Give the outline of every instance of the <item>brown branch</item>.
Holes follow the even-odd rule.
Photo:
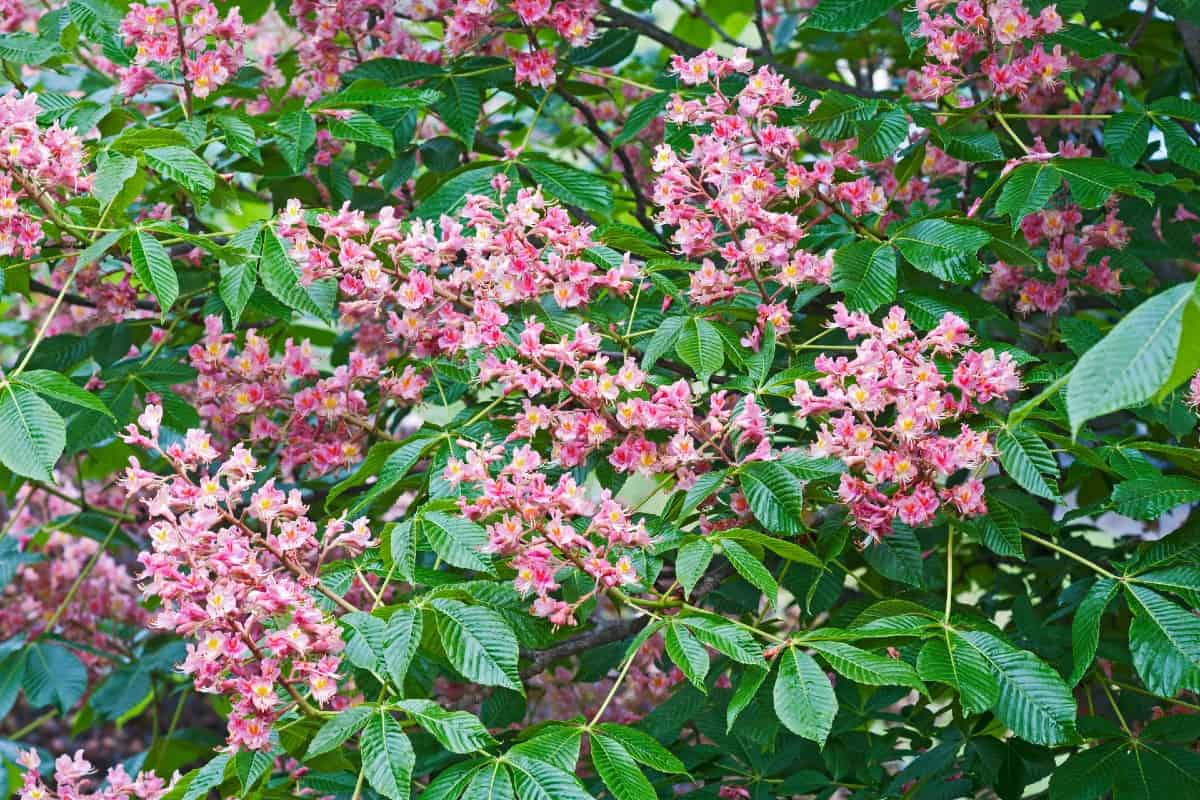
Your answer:
[[[520,673],[523,680],[543,671],[556,660],[570,657],[600,646],[623,640],[641,631],[649,622],[649,616],[626,617],[600,625],[539,650],[522,650],[521,656],[529,660],[529,664],[521,669]],[[695,586],[691,596],[695,600],[712,591],[735,572],[727,561],[710,570]]]

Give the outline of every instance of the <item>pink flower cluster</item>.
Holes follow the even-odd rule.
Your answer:
[[[132,457],[122,485],[132,494],[149,495],[143,501],[151,521],[149,535],[153,550],[140,554],[145,594],[161,600],[152,625],[192,639],[182,671],[192,677],[198,690],[227,695],[233,704],[228,723],[228,742],[233,748],[268,749],[271,725],[288,707],[309,702],[337,705],[339,655],[344,645],[339,628],[312,598],[321,561],[337,549],[354,555],[374,544],[364,518],[349,524],[337,518],[328,522],[321,536],[297,490],[284,493],[272,478],[254,490],[259,465],[249,450],[239,443],[222,462],[207,432],[191,429],[182,440],[164,446],[159,439],[162,408],[151,404],[128,429],[123,439],[131,444],[160,452],[176,473],[163,477],[142,469]]]
[[[1119,270],[1110,266],[1111,256],[1105,255],[1089,264],[1091,253],[1100,249],[1123,250],[1130,241],[1129,227],[1118,218],[1118,210],[1114,204],[1102,219],[1084,226],[1082,210],[1076,205],[1047,209],[1027,215],[1020,224],[1024,237],[1031,247],[1044,248],[1045,270],[1031,271],[1024,267],[999,262],[991,266],[988,280],[982,291],[983,298],[994,301],[1014,296],[1016,310],[1024,315],[1035,311],[1048,314],[1056,314],[1069,297],[1085,289],[1101,294],[1116,295],[1122,291]]]
[[[91,190],[92,176],[84,174],[85,159],[82,142],[74,129],[63,129],[55,122],[43,130],[37,123],[38,114],[37,95],[11,90],[0,97],[0,256],[18,255],[28,258],[38,253],[44,236],[41,220],[47,218],[45,213],[30,214],[21,203],[36,203],[44,209],[60,207],[73,197]]]
[[[125,43],[137,49],[132,66],[119,71],[121,92],[131,98],[153,85],[163,83],[184,86],[167,71],[167,77],[160,76],[153,66],[168,67],[179,61],[183,79],[195,98],[205,98],[228,82],[244,62],[243,45],[248,35],[237,5],[232,5],[223,20],[215,6],[205,0],[172,0],[168,3],[131,3],[120,27]]]
[[[313,348],[307,340],[298,344],[289,338],[284,344],[283,353],[273,357],[269,342],[252,329],[246,331],[240,350],[235,349],[235,334],[224,332],[221,317],[207,317],[205,336],[189,350],[190,363],[199,373],[194,389],[197,408],[213,432],[231,441],[243,438],[255,443],[280,448],[282,474],[291,476],[304,466],[315,477],[359,463],[372,422],[363,389],[377,383],[387,397],[410,403],[418,398],[426,380],[409,367],[398,377],[382,375],[377,359],[354,348],[346,364],[335,368],[330,376],[321,378],[315,364]]]
[[[93,789],[94,779],[90,777],[94,772],[92,764],[84,758],[82,750],[78,750],[73,756],[61,755],[55,760],[55,788],[51,789],[43,781],[38,770],[42,761],[35,750],[21,751],[17,759],[20,766],[26,770],[18,796],[20,800],[161,800],[176,783],[178,774],[168,782],[151,772],[139,772],[136,778],[131,778],[120,764],[107,770],[103,786]]]
[[[538,50],[537,31],[550,30],[572,47],[579,47],[587,44],[595,34],[595,18],[601,8],[595,0],[514,0],[506,4],[496,0],[455,0],[445,20],[445,46],[450,53],[457,55],[473,49],[491,39],[490,47],[501,53],[504,47],[503,36],[494,35],[510,26],[528,31],[533,50]]]
[[[983,482],[977,477],[995,455],[987,435],[960,421],[983,405],[1020,388],[1018,372],[1009,354],[965,349],[973,342],[966,322],[950,312],[925,336],[917,336],[901,307],[893,307],[878,326],[860,312],[849,312],[838,303],[830,326],[840,328],[852,339],[861,338],[853,358],[820,356],[814,366],[825,375],[816,381],[820,395],[803,379],[797,380],[792,401],[801,417],[822,416],[812,454],[840,458],[850,470],[842,475],[838,496],[848,507],[856,527],[876,542],[891,532],[896,518],[913,527],[929,525],[944,504],[967,518],[986,513]],[[944,379],[934,358],[955,359],[952,379]],[[959,420],[959,432],[943,436],[942,427]],[[969,477],[951,484],[947,481],[961,470],[971,470]]]
[[[509,341],[503,330],[510,320],[504,309],[549,295],[560,308],[571,309],[587,304],[599,291],[627,292],[638,270],[626,254],[622,264],[604,269],[584,257],[584,251],[596,245],[591,237],[593,226],[573,223],[564,208],[546,202],[540,189],[521,188],[511,203],[503,205],[483,195],[469,195],[457,217],[442,216],[436,228],[432,222],[415,221],[391,253],[394,260],[409,259],[418,267],[402,275],[392,294],[398,308],[389,315],[388,330],[419,357],[482,348],[487,351]],[[508,180],[497,175],[492,182],[501,198],[509,189]]]
[[[1194,410],[1200,413],[1200,370],[1191,378],[1186,399],[1187,404]]]
[[[940,0],[917,0],[918,24],[917,35],[924,39],[929,62],[920,70],[908,73],[907,91],[917,99],[936,100],[986,80],[983,85],[997,95],[1024,97],[1032,93],[1056,91],[1060,76],[1070,66],[1059,45],[1047,52],[1043,44],[1035,40],[1061,30],[1063,22],[1054,5],[1047,5],[1036,16],[1019,0],[967,0],[953,4]]]
[[[289,87],[289,92],[312,100],[339,89],[343,75],[357,65],[371,59],[387,57],[426,62],[437,61],[438,51],[424,49],[412,33],[412,20],[440,16],[446,12],[449,0],[402,0],[398,3],[379,0],[291,0],[290,13],[301,36],[296,48],[300,69]]]
[[[701,268],[691,274],[690,299],[705,305],[745,293],[761,296],[760,317],[769,316],[785,290],[803,284],[829,284],[833,265],[831,255],[811,253],[800,246],[810,225],[833,214],[856,217],[884,213],[898,187],[894,176],[874,180],[864,174],[864,163],[850,152],[854,141],[826,147],[830,155],[806,165],[798,162],[801,142],[796,130],[778,124],[777,110],[796,106],[795,94],[789,83],[767,67],[755,69],[743,50],[726,60],[708,51],[688,60],[675,55],[670,68],[686,86],[706,86],[711,92],[696,100],[677,94],[666,108],[669,122],[708,127],[707,132],[694,134],[692,150],[684,154],[665,143],[658,146],[651,167],[659,174],[653,186],[653,201],[660,209],[656,221],[675,229],[671,239],[685,258],[701,261]],[[725,94],[719,81],[734,74],[748,75],[743,88],[731,98]],[[835,175],[839,170],[861,176],[839,181]],[[751,338],[751,347],[761,333],[760,328]],[[772,292],[767,282],[780,286]]]
[[[546,477],[546,463],[533,447],[524,444],[507,453],[503,444],[461,442],[464,458],[450,458],[443,475],[450,484],[468,491],[458,502],[464,516],[487,525],[488,541],[484,551],[510,558],[511,567],[515,570],[514,587],[523,595],[536,595],[530,612],[557,625],[575,625],[574,611],[607,588],[637,582],[638,575],[626,550],[648,547],[649,539],[643,523],[632,521],[628,510],[605,489],[594,499],[568,473],[553,482]],[[560,586],[555,576],[569,565],[578,568],[597,582],[592,590],[570,603],[550,596]]]
[[[111,659],[99,654],[121,652],[124,648],[123,631],[144,627],[149,616],[141,606],[138,589],[128,569],[106,553],[101,553],[85,579],[76,586],[75,582],[100,546],[95,540],[53,531],[38,552],[42,560],[22,566],[0,595],[0,641],[19,634],[32,637],[41,635],[47,622],[73,591],[56,623],[53,633],[68,643],[81,645],[74,652],[94,677],[106,672],[111,665]]]

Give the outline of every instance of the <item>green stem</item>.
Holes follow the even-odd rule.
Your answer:
[[[1102,576],[1118,582],[1125,582],[1124,578],[1104,568],[1092,561],[1064,547],[1053,542],[1022,530],[1021,536],[1078,562]]]

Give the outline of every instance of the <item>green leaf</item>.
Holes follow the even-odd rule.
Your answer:
[[[787,646],[778,656],[779,665],[773,692],[774,708],[777,716],[784,726],[797,735],[815,742],[823,748],[838,710],[838,703],[829,679],[814,659],[795,646]]]
[[[373,118],[364,113],[357,112],[344,119],[330,118],[328,122],[329,134],[338,139],[365,143],[383,149],[390,155],[395,155],[394,139],[393,134]]]
[[[345,709],[324,723],[310,743],[305,758],[310,759],[339,747],[345,742],[364,728],[370,718],[379,713],[377,709],[369,705],[359,705]]]
[[[66,438],[65,424],[57,412],[32,389],[9,381],[0,391],[0,462],[15,474],[51,483],[55,482],[51,471],[65,448]]]
[[[419,203],[413,213],[416,219],[436,220],[443,214],[451,214],[465,202],[468,194],[493,194],[490,184],[493,176],[500,171],[499,165],[494,163],[478,162],[450,175]]]
[[[908,118],[902,109],[896,108],[858,124],[857,145],[853,153],[867,162],[875,163],[883,161],[893,155],[898,147],[907,139],[909,130]]]
[[[1073,695],[1058,673],[1031,652],[1019,649],[991,634],[981,631],[970,631],[957,636],[987,661],[994,679],[999,682],[999,696],[993,709],[998,719],[1012,730],[1015,735],[1032,743],[1047,746],[1055,746],[1073,741],[1077,735],[1075,729],[1076,705]]]
[[[369,720],[360,737],[360,752],[362,759],[362,770],[368,784],[388,800],[407,800],[410,794],[410,787],[415,760],[415,754],[409,741],[399,724],[388,713],[380,712]]]
[[[314,103],[310,108],[314,110],[322,109],[354,109],[375,106],[381,108],[403,110],[424,108],[431,105],[442,96],[436,90],[379,86],[367,81],[355,81],[349,87],[338,93]]]
[[[870,312],[884,304],[894,302],[897,291],[896,264],[896,250],[887,244],[870,240],[861,240],[840,248],[835,253],[831,288],[845,296],[845,303],[849,309]]]
[[[917,660],[917,673],[923,680],[950,685],[958,691],[963,712],[969,715],[981,713],[991,708],[999,699],[1000,689],[992,676],[989,664],[978,651],[964,643],[955,634],[931,639],[922,647]]]
[[[946,131],[935,132],[937,139],[948,156],[961,160],[976,163],[1003,161],[1005,157],[996,134],[989,130],[956,132]]]
[[[681,546],[678,551],[675,565],[676,575],[684,591],[686,597],[691,595],[697,583],[707,570],[714,553],[712,545],[707,539],[697,538]]]
[[[1140,520],[1155,520],[1167,512],[1181,505],[1200,501],[1200,480],[1178,475],[1160,475],[1153,477],[1140,477],[1117,484],[1112,493],[1112,504],[1117,513]]]
[[[1046,203],[1061,184],[1061,176],[1051,164],[1046,162],[1022,164],[1008,175],[995,205],[996,213],[1010,215],[1012,222],[1012,229],[1016,231],[1024,217],[1045,207]]]
[[[550,765],[565,772],[574,772],[580,755],[582,731],[578,727],[556,724],[542,729],[535,735],[518,743],[509,749],[507,755],[511,760],[528,759]]]
[[[772,552],[787,560],[822,569],[826,565],[818,556],[794,542],[745,528],[734,528],[719,533],[722,539],[732,539],[744,543],[752,543]]]
[[[477,772],[462,795],[461,800],[517,800],[514,791],[512,773],[502,762],[497,761],[490,765],[486,765]]]
[[[1135,196],[1149,203],[1154,199],[1154,194],[1140,184],[1149,177],[1128,169],[1098,158],[1083,158],[1079,159],[1056,159],[1051,162],[1055,168],[1067,182],[1072,198],[1084,208],[1099,208],[1116,192]]]
[[[675,350],[680,359],[691,368],[702,381],[706,381],[710,375],[720,369],[724,362],[724,344],[716,328],[704,318],[689,318],[680,331],[675,343]]]
[[[383,667],[395,686],[402,689],[411,663],[418,650],[423,630],[423,616],[417,609],[402,608],[395,611],[388,620],[385,635],[385,641],[383,657]]]
[[[207,202],[208,197],[216,185],[216,174],[207,162],[190,149],[180,146],[168,146],[148,149],[143,152],[147,166],[164,177],[174,182],[196,197],[201,206]]]
[[[923,693],[927,691],[916,670],[906,662],[873,653],[843,642],[831,641],[805,641],[802,645],[817,651],[832,668],[840,674],[859,684],[875,686],[908,686],[917,689]]]
[[[774,578],[760,560],[756,558],[739,543],[731,539],[719,539],[724,554],[739,574],[752,585],[763,593],[770,604],[774,605],[778,600],[778,594],[779,588]]]
[[[25,648],[25,667],[23,686],[28,704],[35,709],[54,703],[63,714],[71,710],[82,697],[88,686],[87,670],[77,657],[63,645],[44,642],[38,642]]]
[[[629,29],[611,28],[602,33],[600,37],[586,46],[572,49],[568,56],[570,63],[578,66],[609,67],[616,65],[632,54],[638,39],[637,32]]]
[[[355,473],[353,477],[359,483],[374,474],[376,481],[352,506],[352,513],[360,514],[366,511],[376,500],[396,487],[433,443],[428,437],[420,436],[404,442],[397,447],[389,445],[390,451],[381,464],[371,459],[372,454],[378,453],[382,455],[386,451],[373,448],[368,455],[368,459]],[[331,498],[340,496],[341,492],[331,492]]]
[[[1067,684],[1071,686],[1077,685],[1091,665],[1096,653],[1099,639],[1101,619],[1108,605],[1116,594],[1119,587],[1117,582],[1109,578],[1098,578],[1088,590],[1078,608],[1072,621],[1072,672]]]
[[[1056,32],[1045,37],[1047,47],[1055,44],[1062,45],[1064,50],[1072,52],[1085,59],[1095,59],[1107,54],[1118,53],[1125,55],[1132,55],[1131,51],[1123,45],[1086,26],[1068,23]]]
[[[668,655],[691,683],[703,692],[707,691],[704,681],[709,668],[709,656],[703,645],[695,638],[689,630],[679,623],[673,621],[666,626],[664,636],[665,648]]]
[[[250,792],[270,770],[275,762],[271,754],[264,751],[240,751],[234,757],[234,768],[244,795]]]
[[[425,699],[400,700],[395,705],[407,713],[438,740],[445,748],[454,753],[465,754],[475,752],[497,743],[476,716],[465,711],[452,711],[444,709],[435,702]]]
[[[154,294],[160,307],[163,320],[179,295],[178,277],[166,250],[153,235],[140,230],[133,236],[130,253],[132,266],[138,278],[147,289]]]
[[[961,523],[964,528],[991,550],[999,555],[1016,558],[1023,558],[1024,554],[1019,525],[1008,510],[1000,504],[992,504],[986,515],[965,519]]]
[[[104,403],[98,394],[86,390],[62,374],[48,370],[28,370],[13,379],[14,383],[20,384],[32,389],[39,394],[61,403],[65,403],[99,413],[115,420],[113,413]]]
[[[300,173],[308,162],[308,154],[316,142],[316,125],[311,115],[303,111],[294,111],[281,116],[275,124],[277,135],[275,141],[281,154],[293,173]]]
[[[898,232],[891,239],[904,257],[918,269],[948,282],[965,283],[974,279],[982,269],[976,254],[979,249],[991,241],[991,235],[981,228],[953,223],[937,218],[922,220]]]
[[[638,767],[633,757],[622,742],[594,731],[590,737],[592,762],[598,775],[616,800],[656,800],[657,795],[649,781]]]
[[[1196,301],[1195,282],[1179,285],[1158,294],[1143,302],[1116,324],[1099,343],[1087,350],[1072,370],[1067,386],[1066,404],[1073,434],[1088,420],[1122,409],[1139,406],[1172,389],[1186,378],[1189,366],[1193,373],[1200,365],[1200,352],[1188,352],[1180,347],[1185,309]]]
[[[768,669],[748,669],[743,671],[741,678],[737,684],[726,710],[726,732],[731,731],[738,718],[755,698],[768,673]]]
[[[341,617],[340,621],[354,633],[347,637],[345,656],[350,663],[360,668],[374,672],[378,671],[383,657],[386,624],[382,619],[365,612],[352,612]]]
[[[108,152],[97,158],[97,167],[92,186],[92,194],[96,199],[102,209],[107,207],[120,193],[128,180],[136,173],[138,166],[137,159],[114,152]]]
[[[244,260],[229,262],[222,260],[219,265],[218,293],[230,316],[231,323],[235,328],[252,295],[257,283],[257,272],[254,261]]]
[[[500,686],[525,694],[517,671],[518,658],[518,644],[513,632],[496,612],[481,606],[468,606],[457,600],[436,598],[430,604],[437,613],[437,626],[445,652],[454,668],[469,680],[487,685]]]
[[[831,32],[854,32],[864,29],[881,17],[897,4],[899,0],[820,0],[804,23],[804,27]]]
[[[1167,697],[1173,697],[1183,685],[1191,685],[1200,673],[1200,618],[1149,588],[1135,584],[1125,584],[1125,596],[1134,616],[1129,631],[1129,642],[1134,665],[1139,675],[1150,690]]]
[[[875,112],[879,102],[871,100],[865,100],[846,94],[834,91],[826,91],[819,105],[810,112],[801,115],[799,121],[810,135],[825,140],[836,140],[846,138],[853,133],[853,123],[869,119]]]
[[[522,800],[593,800],[592,796],[583,789],[578,780],[569,772],[563,770],[552,764],[523,755],[515,755],[510,751],[508,762],[513,770],[513,777],[518,795]]]
[[[227,767],[232,757],[232,753],[222,753],[217,755],[197,771],[189,783],[183,795],[183,800],[197,800],[207,797],[209,793],[223,782]]]
[[[270,294],[290,308],[301,312],[310,314],[326,321],[331,321],[330,313],[318,303],[307,287],[303,286],[300,281],[301,274],[298,266],[291,257],[285,244],[271,228],[267,227],[261,233],[260,244],[259,276],[263,286]]]
[[[216,121],[223,133],[226,145],[232,152],[248,157],[258,164],[262,164],[262,157],[257,142],[257,138],[254,128],[241,116],[231,113],[225,113],[216,115]]]
[[[635,761],[665,774],[687,774],[684,764],[673,754],[661,745],[655,738],[640,730],[624,725],[609,723],[600,723],[594,728],[597,732],[622,744]]]
[[[649,125],[662,113],[670,99],[670,92],[659,92],[641,100],[631,109],[620,132],[613,139],[613,147],[620,147],[634,140],[637,135]]]
[[[1121,112],[1113,115],[1104,125],[1104,144],[1106,153],[1113,162],[1124,167],[1131,167],[1139,161],[1147,146],[1150,129],[1149,117],[1143,113]]]
[[[462,139],[468,150],[473,149],[482,101],[481,92],[477,84],[468,79],[455,77],[443,81],[440,85],[443,97],[433,107],[449,129]]]
[[[546,194],[561,201],[567,205],[604,215],[612,214],[613,195],[611,188],[597,175],[566,165],[540,158],[525,158],[521,162],[529,171],[534,180],[542,187]]]
[[[762,648],[747,630],[716,615],[689,614],[678,618],[681,623],[686,626],[701,643],[742,664],[757,667],[765,667]]]
[[[1000,430],[996,440],[1001,462],[1006,472],[1025,490],[1040,497],[1053,500],[1060,499],[1056,484],[1059,466],[1045,443],[1033,430],[1018,425]]]
[[[755,517],[769,532],[790,535],[799,534],[803,529],[800,517],[803,510],[803,495],[801,485],[796,477],[782,464],[772,461],[754,461],[745,465],[739,473],[740,486]]]
[[[1116,780],[1124,745],[1119,742],[1105,742],[1095,747],[1074,753],[1059,767],[1052,772],[1049,788],[1051,800],[1095,800],[1111,790]]]
[[[430,511],[421,515],[421,530],[438,556],[451,565],[480,572],[491,574],[492,568],[489,557],[481,550],[488,541],[487,533],[480,525],[462,517],[437,511]]]
[[[64,50],[55,42],[37,37],[28,33],[19,32],[0,35],[0,60],[11,62],[15,64],[34,65],[39,65],[52,58],[65,54]]]

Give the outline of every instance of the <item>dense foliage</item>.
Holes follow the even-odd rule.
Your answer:
[[[168,0],[0,0],[0,257],[3,303],[0,397],[0,797],[44,798],[616,798],[1177,798],[1200,796],[1200,510],[1200,256],[1200,5],[1192,0],[661,0]]]

